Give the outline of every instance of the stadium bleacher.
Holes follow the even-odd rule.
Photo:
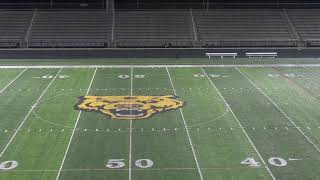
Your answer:
[[[219,46],[294,46],[296,38],[290,34],[287,24],[282,18],[279,10],[215,10],[211,11],[194,11],[195,21],[198,33],[202,46],[212,46],[210,47]]]
[[[158,47],[163,46],[163,47],[176,46],[192,46],[193,39],[192,22],[188,11],[115,11],[115,38],[118,46],[154,46]]]
[[[20,47],[24,41],[25,36],[27,32],[33,13],[32,11],[0,11],[0,46],[1,48],[10,47]]]
[[[319,19],[320,15],[320,11],[318,9],[316,10],[288,10],[288,15],[292,21],[295,27],[297,32],[300,36],[307,46],[320,46],[320,23]]]
[[[0,11],[0,47],[119,47],[229,47],[295,47],[299,45],[306,46],[320,46],[320,23],[318,19],[320,12],[316,10],[210,10],[120,10],[108,13],[102,10],[94,11],[74,11]]]
[[[41,47],[45,46],[54,47],[106,47],[111,38],[112,19],[110,17],[105,11],[58,11],[60,12],[52,11],[38,11],[34,21],[30,37],[30,47]]]

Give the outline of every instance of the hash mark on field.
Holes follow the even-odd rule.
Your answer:
[[[164,132],[170,132],[184,130],[186,129],[183,127],[175,127],[173,128],[149,128],[151,129],[142,128],[138,129],[132,128],[132,132],[135,133],[150,133],[155,132],[159,133]],[[201,132],[206,131],[213,131],[215,132],[222,131],[226,133],[230,132],[234,130],[241,130],[241,128],[237,128],[231,127],[227,128],[215,127],[214,128],[210,127],[188,127],[188,130],[193,131]],[[128,127],[125,131],[120,128],[114,129],[108,129],[110,128],[104,129],[85,129],[77,128],[76,131],[88,132],[105,133],[105,132],[110,133],[127,133],[131,131]],[[270,128],[264,127],[251,127],[247,126],[242,128],[246,129],[259,130],[271,131],[280,129],[291,130],[296,130],[296,127],[292,126],[292,127],[283,126],[285,127],[274,127],[270,126]],[[308,130],[316,129],[320,129],[320,127],[316,126],[304,126],[306,127],[302,127],[302,129],[310,129]],[[44,130],[46,129],[40,129],[33,132],[42,132],[46,131],[48,132],[52,132],[55,130],[51,128],[51,129]],[[17,131],[22,131],[31,132],[32,128],[26,129],[21,128]],[[73,130],[73,128],[71,128],[65,129],[63,128],[58,130],[58,132],[62,132],[68,130]],[[8,131],[6,132],[12,131],[16,131],[16,129],[3,129],[3,132]]]

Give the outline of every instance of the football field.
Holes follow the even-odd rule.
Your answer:
[[[75,68],[61,66],[37,68],[30,67],[8,68],[0,68],[0,180],[222,180],[295,180],[311,180],[320,179],[320,68],[309,65],[297,67],[281,67],[276,65],[268,67],[256,67],[232,66],[228,67],[202,66],[148,65],[142,66],[84,67]]]

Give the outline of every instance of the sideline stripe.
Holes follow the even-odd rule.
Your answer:
[[[73,139],[74,133],[75,135],[76,128],[80,118],[82,111],[80,110],[77,117],[75,125],[74,125],[72,133],[67,147],[62,161],[58,172],[56,178],[56,180],[58,180],[60,176],[61,172],[62,169],[67,155],[69,151],[70,146]],[[89,92],[91,87],[97,71],[97,67],[94,72],[88,88],[86,94],[87,96]]]
[[[194,157],[194,161],[195,160],[199,175],[201,180],[203,180],[203,178],[201,170],[199,165],[198,160],[196,156],[192,141],[190,137],[189,131],[187,126],[183,112],[181,108],[179,108],[182,119],[185,127],[188,138],[192,151]],[[168,67],[166,67],[167,73],[172,87],[175,95],[177,95],[175,88],[172,81],[170,73]]]
[[[271,171],[265,162],[258,150],[247,133],[244,129],[242,125],[238,119],[229,105],[218,89],[214,84],[208,75],[204,70],[205,69],[201,68],[203,72],[214,88],[218,93],[219,95],[222,99],[230,111],[240,127],[247,138],[251,145],[254,149],[263,163],[264,165],[267,169],[267,170],[271,176],[273,180],[275,180],[276,179]]]
[[[130,128],[129,143],[129,174],[128,176],[129,180],[131,180],[131,175],[132,167],[131,169],[132,157],[132,119],[130,119],[130,125],[129,130]],[[131,67],[131,73],[130,88],[130,96],[134,95],[133,94],[133,67]],[[132,114],[131,107],[130,109],[130,114]]]
[[[0,91],[0,94],[8,87],[17,79],[29,68],[26,68],[21,72],[8,84]]]
[[[267,95],[258,87],[243,73],[237,68],[235,68],[238,72],[244,76],[250,83],[266,97],[278,110],[282,113],[299,132],[311,143],[318,152],[320,152],[320,149],[309,139],[301,129],[301,128],[296,125],[292,120],[278,105]]]
[[[225,64],[227,65],[221,64],[215,64],[217,65],[209,64],[188,64],[184,65],[170,64],[159,64],[157,65],[26,65],[22,66],[18,65],[11,65],[1,66],[0,64],[0,69],[21,68],[132,68],[130,67],[139,68],[149,68],[156,67],[160,68],[173,67],[225,67],[302,67],[306,66],[311,67],[320,67],[320,64]]]
[[[2,151],[0,155],[0,157],[2,157],[6,150],[9,146],[17,134],[20,130],[21,128],[24,124],[27,119],[42,97],[46,92],[51,85],[58,76],[59,74],[62,70],[62,67],[51,81],[46,88],[39,97],[33,105],[32,105],[30,110],[25,117],[19,126],[16,130],[12,137],[11,137],[9,141],[5,147]]]

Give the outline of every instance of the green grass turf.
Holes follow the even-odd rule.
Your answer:
[[[163,68],[98,68],[94,77],[95,69],[62,69],[59,75],[67,75],[67,78],[39,78],[35,78],[47,75],[56,76],[60,69],[28,69],[0,94],[0,152],[4,152],[0,158],[0,162],[15,160],[20,164],[12,170],[1,170],[0,180],[55,180],[62,164],[62,168],[59,180],[85,180],[89,179],[106,180],[148,179],[167,180],[185,179],[190,180],[228,179],[243,180],[270,179],[319,179],[320,152],[316,149],[320,146],[319,97],[320,68],[311,67],[291,68],[170,68]],[[82,111],[75,131],[72,137],[73,129],[80,111],[73,109],[79,97],[85,95],[89,86],[89,95],[113,96],[124,95],[132,96],[154,95],[177,95],[185,104],[181,110],[173,110],[159,113],[147,119],[133,121],[130,131],[130,120],[114,120],[101,113]],[[23,69],[0,69],[0,91],[20,73]],[[123,159],[124,167],[116,169],[106,168],[109,159]],[[140,159],[151,159],[154,164],[149,168],[139,168],[134,163]],[[251,167],[240,163],[247,158],[252,158],[259,163],[260,167]],[[268,160],[273,157],[279,157],[288,163],[283,166],[277,166]],[[15,133],[34,104],[43,92],[44,93],[17,133]],[[128,75],[128,78],[119,78],[118,75]],[[138,78],[134,75],[144,75],[144,78]],[[71,137],[70,148],[66,151]],[[276,159],[276,165],[282,164]],[[131,167],[128,165],[131,157]],[[134,76],[131,80],[131,72]],[[130,148],[130,136],[132,141]]]

